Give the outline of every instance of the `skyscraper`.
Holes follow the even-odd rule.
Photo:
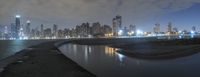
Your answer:
[[[154,33],[157,33],[155,34],[160,33],[160,24],[156,23],[158,24],[155,24],[154,31]]]
[[[133,33],[131,34],[136,34],[136,25],[130,25],[129,28],[129,32]]]
[[[57,37],[57,31],[58,27],[55,23],[53,26],[53,35]]]
[[[24,37],[24,29],[23,25],[21,25],[19,31],[19,37],[22,37],[20,38]]]
[[[196,27],[194,25],[192,28],[192,31],[196,32]]]
[[[168,32],[171,33],[172,31],[172,24],[173,23],[169,22],[168,27]]]
[[[20,15],[16,15],[15,18],[16,18],[15,23],[15,38],[18,39],[19,39],[20,31],[21,26],[20,21],[21,16]]]
[[[113,19],[112,23],[113,21],[113,32],[114,36],[117,36],[119,31],[122,30],[122,17],[118,15],[114,18]]]
[[[92,35],[95,35],[101,33],[101,24],[98,22],[94,23],[92,25]]]
[[[116,17],[117,23],[117,27],[118,25],[119,30],[122,29],[122,17],[118,15]]]
[[[10,27],[11,25],[11,36],[12,38],[16,38],[16,32],[15,34],[16,29],[15,31],[16,28],[14,27],[16,27],[14,23],[11,23]]]
[[[111,33],[112,32],[112,28],[108,25],[103,25],[102,27],[102,31],[101,32],[105,34]]]
[[[117,23],[116,18],[113,18],[112,22],[113,26],[112,31],[114,36],[117,36],[117,31],[118,33],[117,28]]]
[[[42,23],[40,27],[40,33],[41,31],[40,36],[42,38],[44,38],[44,25]]]
[[[28,20],[26,24],[25,33],[27,37],[30,37],[30,33],[31,29],[30,28],[31,22]]]

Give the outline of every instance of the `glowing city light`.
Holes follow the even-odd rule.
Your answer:
[[[119,30],[118,35],[122,35],[123,34],[123,30]]]
[[[143,35],[143,31],[139,30],[137,30],[136,34],[137,32],[137,36]]]
[[[128,32],[129,37],[130,36],[134,34],[134,31],[130,31],[132,32]]]
[[[191,33],[191,38],[194,38],[195,34],[195,32],[193,31],[189,32]]]
[[[182,31],[178,31],[179,34],[183,32]]]
[[[28,20],[27,23],[30,23],[32,21]]]
[[[57,24],[55,27],[51,28],[45,28],[42,23],[39,31],[38,28],[34,29],[31,28],[32,24],[31,26],[32,21],[28,20],[26,22],[24,27],[23,25],[25,24],[21,22],[21,16],[18,14],[16,14],[15,17],[15,23],[10,23],[12,24],[7,27],[6,25],[2,30],[2,33],[0,37],[0,39],[4,40],[8,39],[13,40],[17,39],[17,40],[36,39],[61,39],[80,38],[97,38],[93,34],[99,33],[98,38],[123,38],[146,37],[155,37],[159,36],[160,39],[161,37],[160,36],[166,37],[164,36],[176,36],[176,38],[180,39],[182,38],[189,37],[193,38],[198,36],[198,37],[200,36],[200,32],[197,31],[195,27],[192,27],[191,31],[185,30],[179,30],[175,28],[175,30],[172,30],[172,25],[169,25],[168,27],[168,31],[164,32],[165,31],[160,31],[160,26],[158,25],[156,25],[156,27],[154,31],[153,32],[151,31],[147,32],[142,30],[137,30],[136,26],[124,27],[116,23],[121,23],[121,17],[117,17],[116,17],[113,25],[115,25],[116,26],[112,28],[111,26],[102,26],[102,28],[96,28],[95,26],[99,24],[99,23],[94,25],[94,28],[94,29],[98,31],[87,32],[92,30],[93,28],[88,28],[88,26],[80,25],[75,26],[78,28],[70,28],[62,29],[58,29]],[[118,18],[119,18],[120,21],[117,21]],[[83,30],[84,31],[79,31],[79,30]],[[51,31],[53,28],[53,32]],[[92,25],[91,27],[93,27]]]
[[[189,32],[192,34],[195,34],[195,32],[193,31]]]
[[[17,18],[18,18],[22,17],[19,15],[14,16]]]
[[[137,34],[142,34],[143,32],[141,30],[137,30]]]

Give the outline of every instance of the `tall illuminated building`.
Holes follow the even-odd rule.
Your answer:
[[[98,22],[94,23],[93,22],[91,29],[91,34],[94,35],[101,33],[101,24]]]
[[[196,27],[194,25],[192,28],[192,31],[196,32]]]
[[[118,15],[116,17],[117,22],[116,26],[117,25],[119,29],[122,29],[122,17]]]
[[[23,25],[21,25],[19,31],[19,37],[21,38],[25,36],[24,32],[24,28]]]
[[[40,29],[41,33],[40,33],[42,38],[44,38],[44,26],[45,25],[41,24]]]
[[[29,37],[30,37],[31,29],[30,28],[31,22],[28,20],[26,24],[25,33],[26,36]]]
[[[156,23],[158,24],[155,24],[154,31],[154,33],[157,33],[155,34],[160,33],[160,24]]]
[[[16,27],[14,23],[11,23],[10,27],[11,25],[11,36],[12,38],[16,38],[15,35],[16,37],[16,32],[15,34],[16,30]]]
[[[5,26],[4,29],[4,33],[7,34],[8,34],[8,26]]]
[[[130,25],[129,28],[129,32],[133,33],[132,34],[132,35],[135,34],[136,34],[136,25]]]
[[[172,31],[172,24],[173,23],[169,22],[168,27],[168,32],[171,33]]]
[[[114,36],[117,36],[117,31],[118,33],[117,28],[117,23],[116,18],[113,18],[112,22],[113,26],[112,27],[112,31]]]
[[[15,38],[18,39],[19,39],[20,35],[19,37],[20,33],[20,29],[21,27],[20,20],[21,16],[20,15],[16,15],[15,18],[15,32],[14,30],[15,34]]]
[[[112,24],[113,22],[113,27],[112,31],[114,36],[118,36],[118,32],[123,29],[122,26],[122,17],[118,15],[114,18],[113,19]]]
[[[53,26],[53,35],[56,36],[57,36],[57,31],[58,27],[55,23]]]

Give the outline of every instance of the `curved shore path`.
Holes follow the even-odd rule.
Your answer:
[[[95,77],[95,75],[91,74],[91,73],[84,69],[74,62],[66,57],[62,54],[60,52],[55,46],[55,43],[57,42],[46,42],[48,43],[43,43],[39,45],[33,46],[25,49],[13,56],[7,59],[11,59],[7,61],[14,61],[6,67],[3,69],[5,70],[0,73],[0,77]]]

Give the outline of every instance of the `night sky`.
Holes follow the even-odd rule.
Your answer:
[[[0,24],[3,25],[8,25],[13,22],[14,22],[14,16],[19,13],[22,17],[22,22],[25,24],[26,20],[30,20],[32,25],[32,27],[39,27],[41,23],[42,24],[45,24],[47,28],[48,27],[52,27],[53,24],[57,24],[61,27],[65,27],[70,28],[75,27],[75,26],[84,22],[96,22],[98,21],[103,24],[111,25],[112,23],[112,18],[117,15],[121,15],[123,18],[123,26],[128,26],[131,24],[135,24],[140,29],[148,31],[152,31],[152,27],[153,27],[155,23],[160,23],[162,27],[162,30],[166,31],[166,27],[168,22],[172,22],[174,26],[178,27],[179,29],[184,30],[182,29],[190,30],[192,26],[196,26],[199,31],[200,29],[200,16],[200,0],[0,0]]]

